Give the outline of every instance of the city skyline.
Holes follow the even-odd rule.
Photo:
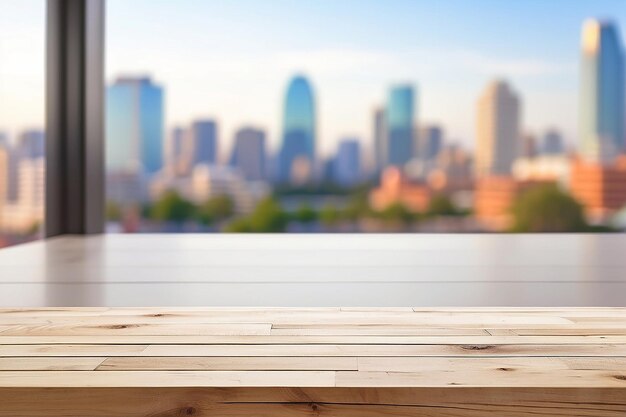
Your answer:
[[[448,136],[472,148],[475,142],[473,109],[475,98],[490,79],[497,77],[508,79],[522,95],[527,111],[524,115],[525,127],[538,135],[551,128],[559,129],[568,143],[576,143],[580,28],[585,17],[612,17],[621,25],[626,19],[626,14],[617,2],[568,2],[567,10],[560,10],[559,2],[525,2],[517,6],[484,0],[480,6],[451,0],[437,5],[430,2],[357,2],[298,4],[278,1],[268,6],[243,1],[213,5],[209,14],[201,3],[183,2],[182,10],[170,11],[167,2],[134,2],[130,6],[112,1],[110,5],[109,45],[118,45],[109,57],[109,78],[123,70],[139,73],[149,72],[169,88],[168,126],[187,123],[198,116],[216,118],[222,127],[222,137],[229,143],[239,125],[253,125],[266,131],[270,148],[276,149],[282,140],[280,103],[283,99],[286,80],[296,73],[305,73],[310,80],[318,98],[319,148],[324,155],[332,152],[341,137],[352,136],[370,142],[369,114],[386,99],[388,85],[402,83],[413,84],[419,92],[420,123],[445,125]],[[147,36],[162,25],[173,26],[174,32],[157,47]],[[124,23],[140,10],[150,10],[151,18],[132,25]],[[130,54],[123,50],[146,49],[146,54]],[[156,52],[181,47],[171,55]],[[186,12],[186,7],[195,7],[193,17]],[[507,37],[494,36],[498,31],[506,31]],[[121,45],[130,39],[132,32],[132,46]],[[559,19],[550,19],[559,8]],[[224,17],[220,23],[211,15]]]

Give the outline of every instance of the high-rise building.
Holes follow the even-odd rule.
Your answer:
[[[522,144],[521,148],[520,157],[525,158],[533,158],[537,155],[539,151],[537,141],[535,135],[530,133],[526,133],[522,138]]]
[[[165,158],[167,170],[167,173],[174,176],[186,174],[188,170],[187,146],[186,145],[187,130],[179,126],[175,126],[171,131],[167,142]]]
[[[477,109],[477,135],[476,158],[476,171],[478,176],[493,175],[510,175],[513,162],[521,151],[520,136],[520,100],[505,81],[498,80],[489,84],[479,99]]]
[[[387,137],[386,114],[385,109],[379,108],[374,111],[373,130],[373,150],[376,176],[378,177],[386,165],[387,161]]]
[[[625,90],[625,61],[623,48],[617,26],[612,22],[590,19],[583,24],[582,35],[581,81],[580,90],[580,123],[579,132],[581,140],[580,149],[585,158],[592,161],[606,162],[611,160],[621,151],[625,151]]]
[[[292,78],[287,89],[284,107],[283,134],[279,160],[279,182],[291,182],[295,179],[300,182],[312,179],[313,169],[315,165],[315,149],[316,133],[314,93],[308,80],[303,75]]]
[[[191,127],[192,149],[192,165],[203,164],[216,164],[218,161],[218,150],[217,123],[212,120],[198,120],[193,122]]]
[[[17,145],[17,158],[40,158],[45,156],[45,133],[40,130],[26,130],[19,135]]]
[[[338,150],[334,162],[333,169],[335,182],[344,186],[351,186],[360,182],[362,178],[361,175],[361,157],[360,144],[357,139],[343,139],[339,144]]]
[[[163,105],[163,89],[157,85],[149,78],[119,77],[107,90],[106,113],[106,168],[108,172],[121,172],[152,175],[161,170],[163,163],[163,126],[164,122]]]
[[[252,181],[265,180],[267,171],[266,164],[265,135],[264,131],[253,128],[244,128],[237,131],[235,135],[235,140],[230,160],[230,164],[241,172],[246,180]]]
[[[544,155],[559,155],[565,153],[565,146],[561,135],[558,131],[554,130],[549,130],[544,136],[542,141],[541,148],[541,153]]]
[[[398,166],[402,166],[410,160],[414,156],[414,136],[413,132],[414,128],[414,91],[412,86],[408,85],[401,85],[391,88],[389,94],[386,112],[387,134],[387,165]]]
[[[441,127],[434,125],[422,127],[420,130],[419,139],[419,148],[418,153],[423,161],[430,161],[435,159],[442,149],[443,143],[443,131]]]

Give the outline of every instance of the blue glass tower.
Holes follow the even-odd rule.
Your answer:
[[[625,93],[626,95],[624,53],[617,27],[613,23],[595,20],[587,20],[583,26],[582,41],[580,104],[580,129],[581,151],[588,159],[604,161],[611,158],[621,151],[625,151]]]
[[[303,76],[295,76],[289,83],[285,100],[283,126],[283,136],[279,159],[279,182],[289,182],[293,165],[296,159],[305,157],[313,167],[315,159],[315,107],[313,91],[309,81]]]
[[[357,184],[361,179],[361,168],[360,145],[359,141],[356,139],[345,139],[340,142],[334,164],[334,178],[336,183],[345,186],[351,186]]]
[[[209,120],[197,120],[192,125],[193,151],[193,161],[194,165],[199,164],[215,164],[217,161],[218,143],[217,136],[217,125],[215,121]]]
[[[386,118],[388,133],[387,165],[402,166],[413,157],[414,147],[413,131],[414,127],[414,94],[413,87],[409,85],[393,86],[389,94],[386,112]]]
[[[137,78],[123,77],[116,80],[107,90],[106,113],[106,167],[108,172],[125,172],[151,175],[161,170],[163,163],[163,89],[155,84],[148,78]]]

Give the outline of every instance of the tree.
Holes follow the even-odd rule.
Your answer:
[[[105,216],[106,220],[110,221],[114,221],[119,222],[122,218],[122,210],[119,204],[113,201],[108,201],[106,202],[105,211]]]
[[[194,204],[182,198],[176,191],[171,190],[165,192],[153,205],[150,211],[150,216],[154,221],[182,223],[193,217],[195,210]]]
[[[302,204],[296,211],[293,215],[293,219],[301,223],[311,223],[316,220],[318,216],[311,206],[307,204]]]
[[[217,221],[220,221],[230,217],[234,214],[234,202],[229,196],[221,195],[210,198],[197,208],[197,217],[200,222],[207,225]]]
[[[320,220],[323,224],[328,226],[333,225],[340,220],[340,214],[336,207],[331,205],[327,205],[320,210],[319,216]]]
[[[512,209],[514,224],[511,231],[518,232],[579,232],[588,230],[585,220],[582,206],[573,198],[559,189],[556,185],[549,184],[535,187],[527,191],[517,198]]]
[[[249,223],[252,231],[263,233],[270,233],[283,232],[287,226],[288,216],[282,209],[278,202],[269,197],[259,202],[255,208],[249,219]]]
[[[407,224],[414,220],[415,220],[415,216],[403,205],[399,203],[396,203],[389,206],[380,212],[379,215],[384,221],[391,223],[400,223]]]
[[[443,194],[436,194],[430,201],[427,210],[427,214],[430,216],[453,216],[459,214],[459,212],[450,198]]]

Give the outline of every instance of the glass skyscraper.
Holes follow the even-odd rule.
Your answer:
[[[314,166],[315,158],[315,105],[313,91],[309,82],[304,76],[295,76],[289,83],[285,100],[283,127],[283,137],[279,160],[279,180],[283,182],[289,182],[293,176],[294,165],[296,161],[308,160],[310,173],[311,174]]]
[[[218,142],[217,135],[217,125],[215,121],[209,120],[197,120],[192,125],[191,131],[193,146],[193,165],[202,164],[213,164],[217,163]]]
[[[386,119],[388,132],[387,139],[388,148],[387,155],[387,165],[401,166],[408,162],[413,156],[414,148],[414,139],[413,135],[414,125],[414,91],[412,86],[408,85],[394,86],[390,91],[387,106]]]
[[[108,172],[117,172],[145,174],[150,175],[160,171],[163,165],[163,131],[164,127],[163,106],[163,89],[155,84],[148,78],[121,77],[107,88],[106,113],[106,167]]]
[[[609,160],[625,148],[625,72],[624,53],[617,27],[611,22],[595,20],[588,20],[583,24],[582,39],[581,80],[580,95],[580,129],[581,151],[585,157],[592,160],[603,161]]]

